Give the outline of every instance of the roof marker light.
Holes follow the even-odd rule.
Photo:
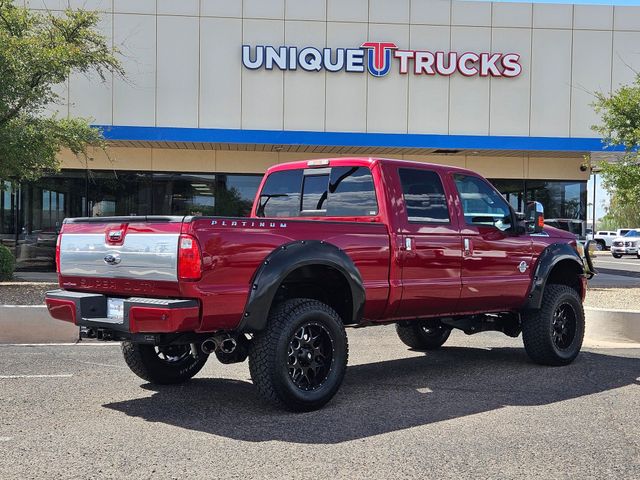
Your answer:
[[[316,166],[325,166],[329,165],[330,161],[327,159],[319,159],[315,160],[311,160],[307,162],[307,166],[311,167]]]

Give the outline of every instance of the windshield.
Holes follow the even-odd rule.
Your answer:
[[[640,237],[640,232],[638,231],[633,230],[631,231],[630,231],[623,236],[627,237]]]

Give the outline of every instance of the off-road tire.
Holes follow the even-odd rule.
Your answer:
[[[129,342],[122,342],[121,348],[125,360],[131,371],[144,380],[154,384],[176,384],[185,382],[189,380],[200,371],[208,359],[208,355],[204,354],[199,347],[195,359],[189,351],[186,355],[182,355],[174,361],[168,361],[163,359],[158,355],[158,351],[154,345]],[[185,351],[191,349],[188,345],[184,347]]]
[[[434,325],[420,321],[414,321],[407,324],[396,324],[396,332],[401,341],[409,347],[418,350],[434,350],[440,348],[446,342],[452,330],[439,323]]]
[[[317,410],[326,404],[337,392],[345,375],[348,357],[348,342],[342,319],[332,308],[321,302],[311,299],[298,298],[285,301],[273,308],[269,315],[266,329],[255,335],[249,352],[249,369],[252,380],[261,398],[274,406],[296,412]],[[324,340],[323,347],[326,353],[331,350],[331,361],[322,360],[324,373],[316,377],[315,372],[312,378],[321,378],[312,390],[306,390],[296,383],[295,378],[297,362],[292,345],[301,346],[301,342],[296,343],[295,335],[308,326],[318,330]]]
[[[524,346],[529,358],[538,364],[556,366],[567,365],[573,361],[579,353],[583,342],[585,327],[584,311],[579,294],[572,288],[565,285],[557,285],[553,284],[546,286],[543,296],[540,310],[525,312],[522,317],[522,330]],[[554,338],[554,316],[564,305],[575,314],[575,328],[572,335],[567,337],[566,341],[570,343],[563,348],[559,346]]]

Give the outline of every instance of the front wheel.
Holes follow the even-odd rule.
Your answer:
[[[617,259],[622,258],[622,255],[620,254],[613,253],[612,256]]]
[[[413,321],[407,324],[396,324],[396,331],[398,336],[403,343],[411,348],[419,350],[433,350],[442,346],[447,340],[450,334],[451,330],[438,322],[436,323],[428,321]]]
[[[151,383],[160,384],[174,384],[186,382],[199,372],[209,357],[198,348],[195,357],[192,354],[190,345],[153,346],[155,345],[127,342],[122,342],[121,347],[125,361],[131,370],[141,378]]]
[[[262,398],[273,405],[293,411],[310,411],[320,408],[332,398],[339,388],[345,375],[348,356],[348,343],[342,320],[336,312],[327,305],[316,300],[299,298],[285,301],[274,308],[270,312],[266,329],[254,336],[249,355],[249,369],[252,380]]]
[[[551,284],[547,286],[544,293],[540,310],[523,314],[522,330],[525,349],[530,358],[538,364],[557,366],[570,364],[580,352],[584,336],[585,326],[584,312],[580,297],[576,291],[568,286]]]

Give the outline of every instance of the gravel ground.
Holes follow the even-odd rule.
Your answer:
[[[640,288],[589,288],[585,302],[585,306],[599,308],[621,309],[640,310]],[[0,284],[0,305],[35,305],[43,303],[44,295],[46,291],[58,288],[58,284],[52,283],[18,282],[5,282]]]
[[[17,282],[0,282],[0,305],[36,305],[44,303],[44,296],[46,291],[58,288],[58,284],[54,283]]]
[[[590,288],[587,292],[585,306],[597,308],[612,309],[640,310],[640,288]]]

